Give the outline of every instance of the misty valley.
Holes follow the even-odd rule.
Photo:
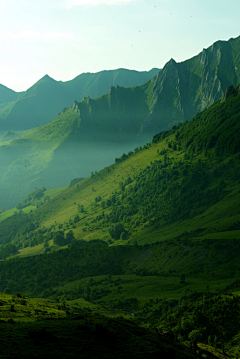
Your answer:
[[[194,57],[178,63],[171,59],[163,68],[142,72],[122,69],[83,74],[68,82],[56,81],[46,75],[25,92],[18,93],[0,85],[0,321],[2,358],[78,358],[167,358],[240,358],[240,136],[240,37],[227,41],[218,41]]]

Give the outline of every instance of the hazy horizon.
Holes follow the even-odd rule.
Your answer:
[[[40,2],[25,0],[0,0],[0,11],[1,15],[0,36],[1,53],[0,66],[0,84],[18,92],[25,91],[46,74],[58,81],[68,81],[83,73],[89,72],[94,73],[104,70],[110,70],[120,68],[133,69],[139,71],[148,71],[152,68],[161,68],[173,57],[178,63],[194,56],[218,40],[226,40],[240,36],[240,28],[238,18],[240,3],[235,0],[228,1],[194,2],[187,0],[180,2],[173,0],[168,1],[138,0],[44,0]]]

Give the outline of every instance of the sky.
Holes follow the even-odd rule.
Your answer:
[[[70,80],[84,72],[94,72],[119,68],[125,68],[146,71],[154,67],[161,68],[172,58],[179,63],[197,54],[217,40],[226,40],[240,36],[240,0],[106,0],[0,0],[0,83],[15,91],[25,91],[46,74],[58,81],[65,81]]]

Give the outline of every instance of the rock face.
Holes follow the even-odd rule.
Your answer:
[[[130,131],[136,135],[143,135],[148,138],[161,131],[166,130],[181,121],[189,120],[218,100],[223,96],[225,91],[228,86],[232,86],[236,87],[240,81],[240,59],[238,56],[240,49],[240,37],[226,41],[218,41],[208,48],[203,50],[200,54],[186,61],[178,63],[172,58],[157,75],[143,85],[129,89],[117,86],[111,87],[108,93],[98,99],[89,101],[83,100],[78,107],[81,112],[81,123],[85,130],[86,125],[94,131],[98,128],[104,130],[103,126],[107,125],[107,131],[113,128],[124,136]]]

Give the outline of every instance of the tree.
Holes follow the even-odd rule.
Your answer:
[[[62,246],[65,245],[64,231],[58,231],[54,233],[54,237],[53,240],[54,244]]]
[[[201,339],[202,335],[203,334],[199,331],[201,330],[196,329],[194,330],[192,330],[189,334],[188,336],[191,341],[192,342],[196,341],[194,340],[199,341]]]
[[[125,232],[127,236],[127,233],[124,228],[122,224],[120,223],[118,223],[114,225],[109,229],[109,233],[110,235],[113,239],[120,239],[121,235],[122,235],[123,238],[124,236]]]
[[[78,205],[78,211],[82,213],[86,212],[85,211],[84,206],[79,204]]]
[[[71,230],[67,232],[66,235],[66,244],[72,243],[70,242],[75,239],[74,234],[72,230]]]
[[[80,218],[78,214],[77,213],[74,217],[74,221],[73,219],[74,223],[75,223],[79,222]]]

